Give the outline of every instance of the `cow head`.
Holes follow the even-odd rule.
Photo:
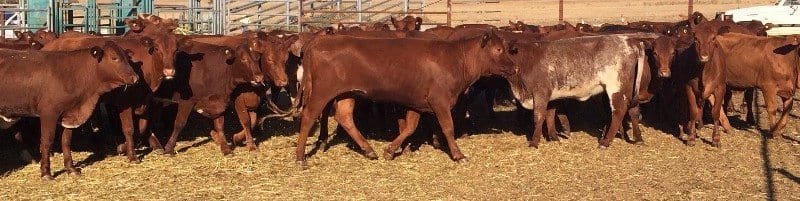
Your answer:
[[[140,32],[133,32],[133,31],[126,33],[126,36],[143,36],[151,38],[154,50],[158,50],[161,54],[162,60],[165,64],[165,70],[163,76],[167,79],[171,79],[175,76],[174,65],[176,52],[177,54],[178,41],[177,37],[172,33],[175,27],[167,24],[171,22],[160,22],[162,26],[148,26]]]
[[[292,35],[279,38],[273,36],[269,36],[266,43],[268,49],[265,52],[262,56],[262,69],[270,78],[277,87],[285,87],[288,83],[288,76],[286,72],[286,63],[289,58],[289,53],[291,48],[300,37],[297,35]]]
[[[104,82],[112,83],[113,85],[132,84],[136,83],[139,78],[130,65],[128,57],[124,50],[111,41],[107,41],[102,48],[97,46],[91,48],[89,51],[92,61],[97,63],[97,77],[101,79]]]
[[[672,63],[677,51],[678,38],[669,36],[662,36],[654,40],[652,44],[652,56],[655,61],[656,66],[655,66],[658,70],[658,75],[665,78],[671,76],[671,69]]]
[[[692,26],[694,26],[702,24],[706,22],[708,22],[708,20],[702,13],[695,11],[690,17],[688,20],[689,20],[689,24]]]
[[[577,31],[582,32],[593,32],[593,29],[591,25],[583,23],[578,23],[577,26]]]
[[[144,51],[139,51],[138,54],[147,54],[150,59],[146,60],[141,60],[148,63],[142,63],[143,67],[144,65],[153,66],[149,68],[154,72],[145,73],[145,79],[150,86],[151,90],[155,90],[160,86],[161,80],[160,78],[166,75],[170,75],[169,77],[175,76],[175,70],[174,66],[169,65],[163,61],[163,52],[156,47],[155,43],[152,38],[146,37],[139,38],[139,43]],[[135,55],[133,57],[141,57]],[[131,54],[137,54],[136,52]]]
[[[720,45],[714,41],[718,35],[724,34],[730,32],[730,26],[723,26],[717,29],[713,26],[699,26],[695,28],[693,33],[695,41],[698,43],[696,46],[699,57],[701,62],[707,62],[712,54],[715,47]]]
[[[240,45],[234,49],[224,48],[225,63],[232,67],[232,71],[235,77],[238,79],[237,82],[249,82],[254,85],[257,85],[264,82],[264,77],[255,58],[247,45]]]
[[[493,30],[480,36],[480,46],[481,50],[479,54],[474,56],[478,61],[478,65],[485,64],[489,64],[484,66],[489,66],[488,73],[493,74],[507,76],[515,74],[518,68],[512,59],[509,53],[512,50],[514,50],[514,46],[513,42],[504,42]]]
[[[29,31],[19,32],[21,31],[14,31],[15,37],[20,41],[29,41],[34,39],[34,35],[33,32]]]
[[[57,39],[57,38],[55,34],[56,33],[50,32],[44,29],[39,29],[41,30],[38,30],[34,33],[33,38],[35,40],[42,44],[46,44],[49,43],[49,42]]]

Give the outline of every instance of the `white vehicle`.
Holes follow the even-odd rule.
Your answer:
[[[722,13],[726,19],[731,19],[735,22],[757,20],[765,24],[770,23],[776,25],[766,32],[770,35],[783,35],[800,34],[800,0],[780,0],[773,5],[758,6],[731,10]]]

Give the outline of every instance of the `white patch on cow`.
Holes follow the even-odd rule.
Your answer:
[[[554,66],[552,65],[548,65],[547,68],[548,68],[548,72],[554,72],[555,70]]]
[[[73,129],[77,128],[81,125],[72,125],[65,123],[62,122],[62,125],[64,128]]]
[[[512,31],[512,33],[523,33],[523,31]]]
[[[594,95],[599,94],[603,92],[603,88],[599,81],[591,81],[574,88],[566,87],[555,89],[551,92],[550,100],[554,100],[562,98],[574,98],[583,101],[587,100]]]
[[[303,67],[302,65],[298,65],[298,68],[296,72],[296,77],[298,81],[302,81],[303,73]]]
[[[203,109],[199,109],[195,110],[198,111],[196,112],[201,114],[205,111]]]
[[[707,62],[709,60],[709,56],[701,56],[701,61],[703,62]]]
[[[534,104],[533,99],[526,99],[522,101],[521,102],[521,106],[522,104],[523,108],[531,110],[535,109],[534,108]]]

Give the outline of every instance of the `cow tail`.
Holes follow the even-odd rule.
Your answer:
[[[632,100],[638,101],[641,86],[642,82],[643,73],[646,73],[644,69],[645,66],[647,61],[646,52],[646,48],[644,44],[644,42],[639,42],[638,45],[641,48],[638,48],[639,50],[637,57],[637,65],[634,72],[636,76],[635,79],[634,89],[634,93],[632,97]]]

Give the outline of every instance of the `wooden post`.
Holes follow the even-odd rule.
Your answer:
[[[559,23],[563,23],[563,0],[559,0],[559,11],[558,15],[559,13],[558,20],[559,18]]]
[[[452,4],[451,0],[447,0],[447,26],[452,27]]]
[[[688,15],[686,16],[690,17],[691,17],[691,16],[693,13],[693,0],[688,0]]]
[[[299,11],[297,20],[298,22],[298,32],[302,32],[303,30],[303,6],[304,0],[299,0],[298,11],[298,13]]]

